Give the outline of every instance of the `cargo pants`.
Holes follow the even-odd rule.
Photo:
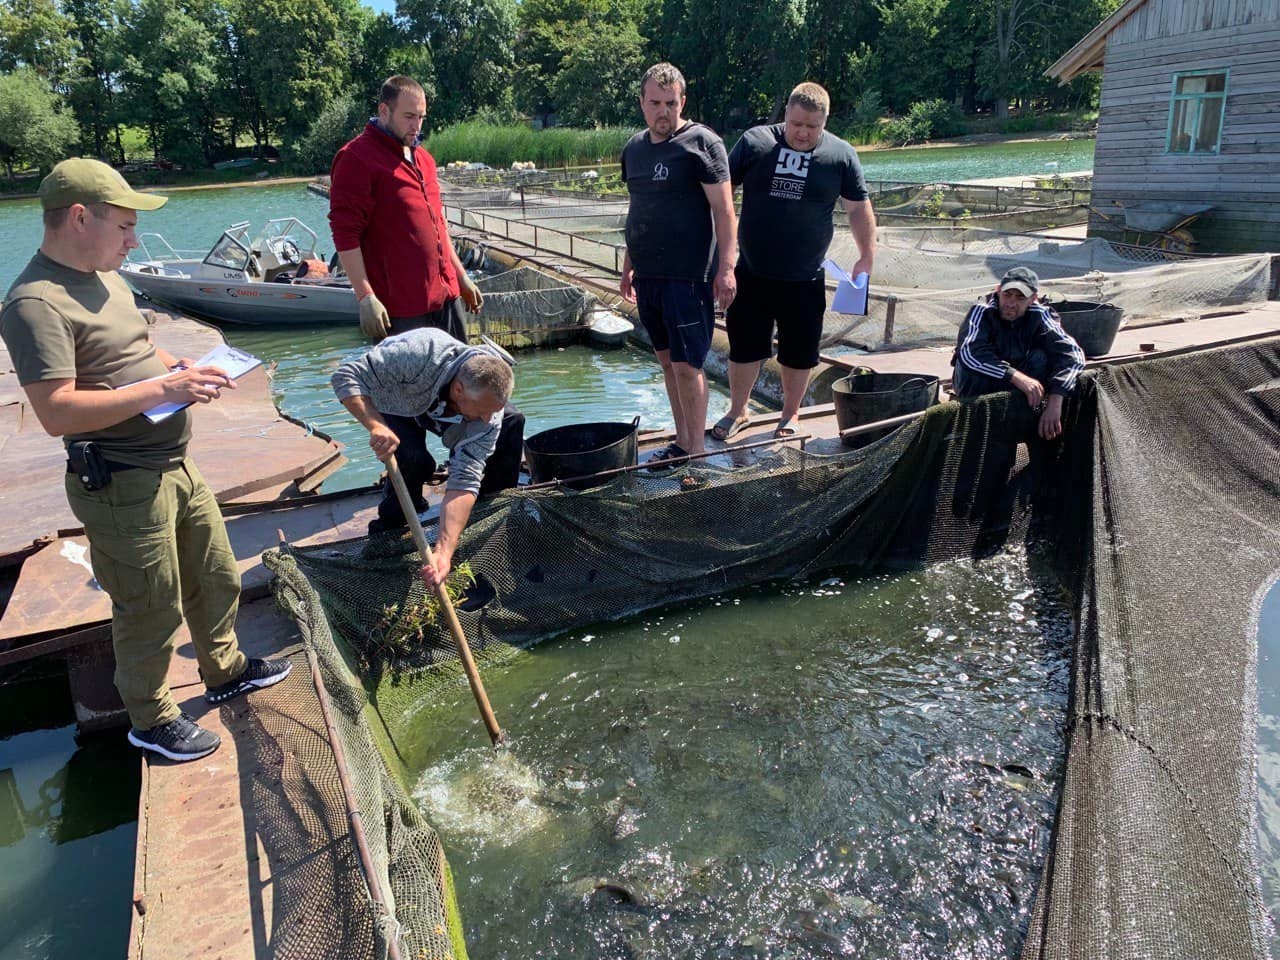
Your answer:
[[[65,487],[72,511],[85,528],[95,578],[111,598],[113,645],[116,663],[114,680],[135,729],[147,730],[175,719],[181,713],[168,687],[167,676],[179,629],[185,616],[204,683],[212,687],[232,680],[244,670],[247,660],[238,647],[235,631],[241,580],[216,498],[189,457],[181,465],[162,471],[143,468],[116,470],[105,488],[88,492],[75,474],[67,473]]]

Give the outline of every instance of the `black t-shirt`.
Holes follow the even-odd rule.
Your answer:
[[[712,129],[691,121],[665,141],[653,144],[646,129],[632,136],[621,155],[622,175],[631,196],[626,225],[626,243],[636,278],[709,281],[716,273],[717,259],[713,222],[703,185],[726,182],[729,178],[728,161],[723,141]]]
[[[869,197],[856,151],[847,142],[825,130],[814,150],[802,153],[787,147],[784,137],[784,125],[756,126],[746,131],[730,153],[729,166],[733,184],[743,188],[738,238],[740,262],[757,275],[776,280],[805,281],[821,276],[821,264],[833,236],[833,209],[838,198],[859,201]]]

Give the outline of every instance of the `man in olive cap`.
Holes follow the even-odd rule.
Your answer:
[[[1032,409],[1040,411],[1037,434],[1045,440],[1054,439],[1062,433],[1061,417],[1064,398],[1070,395],[1085,364],[1085,355],[1075,340],[1063,330],[1057,312],[1038,302],[1038,277],[1030,268],[1019,266],[1008,270],[993,294],[987,296],[972,308],[961,326],[953,359],[953,390],[960,399],[1015,389],[1023,394]]]
[[[42,245],[8,291],[0,313],[0,331],[33,411],[48,434],[63,437],[69,454],[64,487],[72,510],[84,527],[95,577],[112,599],[112,634],[116,663],[115,682],[132,721],[131,743],[176,761],[199,759],[217,749],[220,739],[180,711],[167,685],[167,674],[178,631],[185,616],[211,704],[278,682],[289,673],[290,662],[249,659],[239,650],[234,628],[241,581],[215,497],[186,453],[191,428],[185,408],[155,424],[141,414],[161,403],[208,403],[236,384],[222,370],[175,357],[150,343],[147,324],[117,269],[136,246],[137,210],[157,210],[168,198],[135,192],[114,168],[93,159],[76,158],[60,162],[39,186],[44,226]]]

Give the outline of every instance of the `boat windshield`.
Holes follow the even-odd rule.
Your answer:
[[[248,222],[233,225],[224,232],[205,258],[203,262],[211,266],[242,271],[247,269],[250,257],[248,235]]]
[[[311,259],[316,258],[317,235],[313,230],[296,218],[279,218],[267,222],[253,244],[253,249],[278,251],[290,253],[290,248],[296,248],[296,256],[285,256],[280,259],[289,262],[296,262],[302,259]]]

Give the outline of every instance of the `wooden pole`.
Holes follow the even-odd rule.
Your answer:
[[[505,739],[490,705],[484,686],[446,587],[443,582],[436,586],[435,590],[447,623],[458,649],[468,681],[494,747],[501,745]],[[389,479],[393,486],[424,565],[434,570],[433,553],[427,541],[415,507],[397,463],[395,456],[391,453],[385,462]]]

